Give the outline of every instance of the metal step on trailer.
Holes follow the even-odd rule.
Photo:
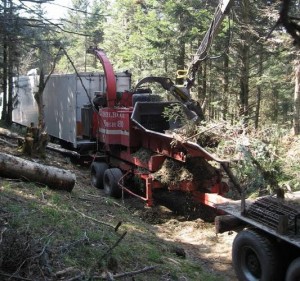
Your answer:
[[[77,146],[75,150],[74,151],[74,147],[70,148],[69,147],[67,148],[61,145],[53,143],[49,143],[47,146],[48,149],[64,154],[70,156],[77,158],[79,158],[83,155],[90,150],[94,150],[94,149],[96,146],[96,141],[84,140],[80,140],[76,142]]]
[[[93,149],[96,147],[97,143],[96,141],[83,139],[80,139],[76,141],[77,147],[77,151],[80,153]]]

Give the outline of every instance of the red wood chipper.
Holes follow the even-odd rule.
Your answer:
[[[117,93],[115,76],[112,66],[103,51],[99,49],[90,49],[101,61],[104,68],[107,88],[105,93],[101,93],[94,99],[92,108],[85,109],[93,112],[89,114],[83,114],[83,116],[90,116],[91,122],[84,120],[85,124],[92,124],[92,135],[97,141],[97,148],[98,152],[91,166],[92,184],[99,188],[103,188],[106,194],[115,197],[120,197],[124,191],[136,196],[145,201],[148,206],[153,206],[153,190],[158,189],[177,190],[190,193],[196,201],[212,206],[216,203],[225,201],[222,196],[228,189],[227,185],[221,180],[221,170],[208,162],[223,163],[223,161],[213,156],[197,143],[182,139],[178,140],[174,139],[174,132],[184,126],[182,119],[168,118],[164,113],[166,109],[176,106],[189,122],[196,122],[201,116],[201,110],[185,91],[174,85],[168,78],[156,77],[149,77],[140,82],[134,90]],[[158,82],[166,89],[171,89],[181,99],[177,101],[153,101],[154,97],[147,88],[139,88],[142,84],[151,81]]]

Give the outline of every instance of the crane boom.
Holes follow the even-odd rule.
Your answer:
[[[195,112],[198,116],[200,120],[204,120],[204,115],[201,107],[199,103],[192,99],[190,95],[190,88],[193,86],[196,74],[198,70],[200,64],[207,56],[208,52],[213,40],[216,35],[223,20],[228,13],[232,4],[233,4],[234,0],[220,0],[213,19],[208,30],[205,35],[190,65],[189,69],[184,71],[184,76],[187,80],[186,85],[177,86],[167,77],[156,77],[152,76],[146,77],[139,81],[136,86],[134,91],[136,91],[138,87],[145,83],[151,83],[155,82],[161,84],[162,87],[170,92],[176,99],[182,103],[189,109]]]
[[[210,25],[210,26],[205,35],[193,58],[188,71],[188,75],[187,88],[190,89],[193,85],[195,79],[196,73],[198,70],[200,63],[207,57],[208,53],[209,50],[212,44],[214,38],[218,32],[219,31],[219,27],[224,19],[224,18],[228,13],[232,4],[233,4],[234,0],[220,0],[218,7],[216,9],[214,17]]]

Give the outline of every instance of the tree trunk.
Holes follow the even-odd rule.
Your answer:
[[[224,58],[224,62],[223,81],[223,88],[222,107],[222,119],[225,120],[227,119],[228,111],[229,90],[229,55],[227,54],[225,54]]]
[[[241,61],[240,78],[240,116],[244,118],[245,125],[247,124],[247,120],[249,113],[249,67],[250,61],[249,57],[250,51],[250,47],[249,41],[251,37],[248,31],[249,21],[250,23],[249,15],[251,6],[250,5],[249,0],[243,0],[242,3],[241,15],[243,19],[243,23],[246,27],[242,29],[241,37],[241,41],[239,49],[239,56]]]
[[[185,68],[185,59],[186,49],[185,45],[186,41],[183,35],[186,31],[186,27],[183,21],[183,19],[181,15],[179,18],[179,26],[178,49],[178,54],[176,63],[177,65],[177,70],[184,70]],[[184,83],[184,78],[176,78],[176,84],[181,85],[185,84]]]
[[[13,103],[13,55],[14,51],[13,50],[14,48],[11,42],[9,42],[8,49],[8,90],[7,109],[6,123],[10,125],[11,123],[12,125],[12,121]]]
[[[261,99],[262,93],[261,85],[262,84],[258,83],[256,88],[257,88],[256,104],[255,117],[255,129],[257,129],[259,125],[260,107],[261,103]],[[262,50],[263,52],[263,47],[264,46],[260,45],[260,52],[258,56],[259,56],[258,74],[259,78],[261,78],[263,73],[263,57]]]
[[[204,114],[206,107],[207,89],[207,62],[205,59],[200,65],[198,73],[198,100],[201,105]]]
[[[207,71],[207,77],[209,77],[209,78],[206,83],[207,89],[207,93],[206,97],[207,101],[207,110],[208,110],[207,114],[211,120],[212,118],[213,120],[213,111],[212,102],[214,101],[213,98],[213,82],[212,82],[214,78],[212,78],[212,62],[210,59],[207,63],[208,70]]]
[[[38,108],[38,121],[37,128],[32,122],[31,127],[27,128],[27,133],[23,147],[24,152],[30,155],[35,152],[43,156],[45,154],[45,150],[48,143],[48,135],[45,129],[45,123],[44,119],[45,111],[44,113],[43,94],[44,90],[48,81],[53,73],[62,48],[59,49],[54,59],[53,66],[51,70],[46,79],[45,80],[44,73],[43,64],[44,60],[41,58],[40,65],[40,71],[38,91],[34,95]],[[41,57],[43,57],[43,53],[41,50]]]
[[[9,155],[4,153],[0,153],[0,176],[5,177],[24,180],[48,186],[49,188],[54,189],[63,190],[71,192],[75,184],[76,178],[74,174],[67,170],[57,168],[51,166],[47,166],[33,162],[14,156]]]
[[[241,69],[240,88],[240,116],[244,117],[246,119],[249,113],[248,111],[249,103],[248,105],[249,97],[249,51],[249,46],[245,43],[243,47],[242,46],[241,55],[242,65]]]
[[[8,39],[6,25],[4,25],[6,24],[2,25],[3,31],[3,60],[3,76],[2,81],[3,101],[3,107],[1,119],[5,121],[6,121],[7,117],[7,79],[8,75],[7,73],[7,69],[8,61],[7,63],[8,57]],[[7,13],[7,1],[5,0],[3,2],[3,16],[4,22],[6,21]]]
[[[300,61],[298,61],[296,62],[295,71],[295,82],[294,101],[294,133],[295,135],[299,135],[300,133]]]
[[[42,67],[40,68],[39,83],[38,90],[34,95],[38,108],[38,125],[37,123],[38,128],[42,131],[44,131],[45,127],[44,116],[44,110],[43,97],[43,93],[46,85],[44,75],[44,71]]]
[[[261,85],[257,85],[257,91],[256,102],[255,119],[255,129],[258,129],[259,123],[260,110],[261,100],[262,93],[261,89]]]

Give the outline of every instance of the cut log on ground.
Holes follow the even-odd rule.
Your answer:
[[[0,176],[15,179],[20,179],[33,182],[40,184],[45,185],[52,189],[64,190],[71,192],[75,184],[76,178],[75,174],[67,170],[61,169],[54,167],[32,162],[18,157],[3,153],[0,153]]]
[[[63,155],[64,155],[78,159],[80,159],[80,154],[78,152],[66,149],[63,148],[58,145],[52,143],[48,143],[47,147],[46,147],[47,149],[61,153]]]
[[[10,131],[10,130],[4,128],[0,128],[0,135],[5,136],[12,139],[23,140],[23,139],[24,138],[19,135]]]

